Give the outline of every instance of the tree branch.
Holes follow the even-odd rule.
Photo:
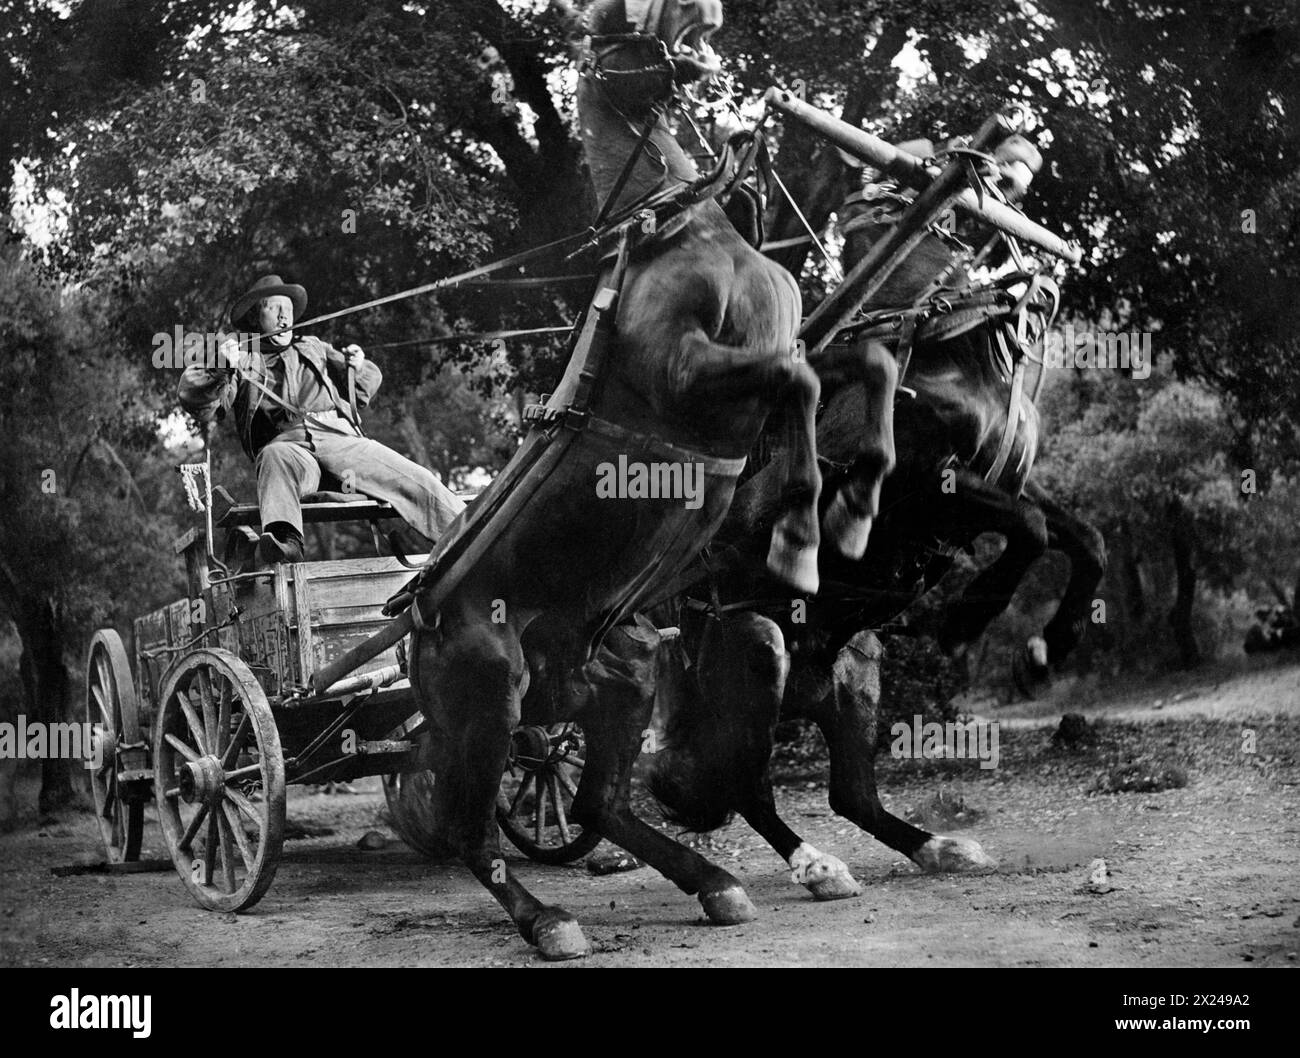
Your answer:
[[[852,171],[835,149],[801,125],[792,122],[787,125],[782,142],[782,153],[802,158],[812,155],[812,164],[788,169],[783,179],[814,231],[820,232],[840,205],[848,189],[848,174]],[[849,85],[842,116],[850,124],[859,125],[873,106],[882,100],[888,87],[897,80],[897,74],[891,73],[891,62],[908,40],[908,29],[900,23],[885,26],[864,62],[861,75]],[[768,235],[769,241],[778,241],[806,234],[803,225],[789,202],[782,195],[775,197],[769,212]],[[772,258],[797,277],[801,274],[811,247],[807,242],[770,253]]]

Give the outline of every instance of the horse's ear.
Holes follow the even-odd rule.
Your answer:
[[[578,8],[571,0],[550,0],[550,9],[559,16],[562,25],[567,33],[571,35],[580,35],[586,32],[586,13]]]
[[[550,0],[549,8],[558,18],[566,32],[572,32],[581,17],[570,0]]]
[[[550,0],[550,9],[557,16],[572,59],[576,61],[580,58],[581,42],[590,33],[589,18],[591,8],[580,9],[572,0]]]

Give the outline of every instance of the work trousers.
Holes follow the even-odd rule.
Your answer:
[[[407,524],[435,542],[465,506],[432,472],[371,439],[348,434],[297,427],[284,431],[260,450],[255,461],[259,503],[263,526],[278,522],[287,523],[302,533],[301,497],[321,489],[322,473],[328,476],[327,488],[339,488],[390,503]]]

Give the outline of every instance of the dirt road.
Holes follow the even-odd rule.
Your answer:
[[[697,903],[650,869],[597,878],[582,867],[550,868],[514,861],[527,886],[579,916],[593,953],[566,968],[612,965],[1076,965],[1295,966],[1300,951],[1300,718],[1262,716],[1105,724],[1099,750],[1078,756],[1051,749],[1051,728],[1019,726],[1003,731],[1001,767],[983,772],[972,762],[882,761],[881,783],[892,811],[904,814],[964,806],[961,833],[978,838],[1002,866],[985,875],[927,876],[828,810],[820,761],[787,761],[777,801],[787,820],[813,844],[844,859],[866,886],[862,897],[816,904],[744,823],[734,823],[706,841],[705,854],[740,877],[761,915],[757,922],[730,929],[704,925]],[[195,907],[173,873],[56,876],[50,869],[99,858],[90,820],[84,815],[0,837],[0,965],[542,965],[463,868],[425,863],[395,841],[377,852],[356,847],[383,805],[377,788],[356,797],[305,794],[294,788],[289,819],[333,832],[290,842],[270,893],[249,915],[219,915]],[[1187,786],[1146,793],[1088,793],[1116,762],[1175,762],[1186,771]],[[1114,891],[1100,895],[1085,891],[1089,863],[1100,856],[1111,867]],[[1248,725],[1256,734],[1258,753],[1241,753],[1241,730]]]

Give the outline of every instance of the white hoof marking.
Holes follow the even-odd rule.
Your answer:
[[[970,838],[936,835],[924,844],[911,858],[924,870],[934,872],[954,872],[996,868],[997,862],[985,852],[979,843]]]
[[[789,859],[793,881],[804,886],[818,900],[841,899],[859,895],[862,891],[860,885],[843,862],[833,856],[822,853],[807,843],[801,843]]]

